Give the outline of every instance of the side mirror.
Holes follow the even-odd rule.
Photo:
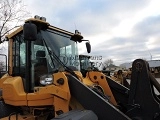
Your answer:
[[[23,31],[24,39],[30,41],[35,41],[37,38],[37,26],[35,24],[28,22],[30,23],[25,23],[23,27]]]
[[[89,42],[86,42],[86,48],[88,53],[92,52],[91,51],[91,46]]]

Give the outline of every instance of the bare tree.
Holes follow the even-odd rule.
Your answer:
[[[113,60],[112,59],[108,59],[104,61],[104,65],[103,69],[107,68],[109,65],[113,64]]]
[[[4,42],[4,40],[2,40],[7,33],[8,35],[9,31],[10,31],[16,27],[21,21],[25,19],[25,18],[30,16],[30,14],[25,8],[27,7],[23,4],[22,0],[0,0],[0,43]]]

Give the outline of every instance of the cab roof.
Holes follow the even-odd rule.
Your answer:
[[[32,18],[28,18],[30,19],[25,20],[25,23],[30,22],[32,22],[36,24],[42,24],[46,26],[47,26],[47,28],[54,30],[58,32],[64,33],[71,36],[75,34],[68,31],[62,29],[54,26],[51,26],[48,22],[38,19]],[[11,38],[17,34],[23,31],[23,26],[20,26],[19,28],[7,35],[5,36],[10,39]]]

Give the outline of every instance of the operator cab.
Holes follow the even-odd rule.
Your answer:
[[[63,67],[63,68],[68,67],[74,70],[80,70],[80,67],[78,59],[69,59],[72,57],[78,57],[78,51],[77,42],[83,42],[82,37],[77,30],[75,34],[50,25],[46,22],[42,20],[37,20],[32,18],[32,19],[27,20],[23,27],[20,28],[17,33],[16,33],[9,38],[10,42],[14,42],[13,43],[10,47],[10,55],[9,59],[12,59],[12,63],[9,63],[9,73],[13,75],[14,76],[20,76],[25,80],[24,84],[28,84],[29,85],[25,87],[31,89],[26,91],[33,91],[34,86],[39,86],[40,84],[40,79],[45,75],[52,76],[53,73]],[[89,53],[91,48],[89,42],[86,43],[87,50]],[[40,85],[45,85],[50,84],[47,82],[42,81]]]

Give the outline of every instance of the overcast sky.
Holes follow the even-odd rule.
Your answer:
[[[130,62],[138,58],[144,58],[148,60],[155,60],[160,59],[160,46],[159,42],[160,36],[160,0],[45,0],[47,1],[41,0],[27,0],[24,2],[27,6],[27,10],[32,13],[32,16],[37,15],[46,17],[47,21],[54,26],[73,32],[78,29],[84,37],[84,39],[89,39],[92,46],[92,53],[89,55],[98,56],[102,56],[102,61],[108,59],[112,59],[116,65],[126,62]],[[81,54],[87,54],[87,53],[83,42],[79,47],[79,49]]]

